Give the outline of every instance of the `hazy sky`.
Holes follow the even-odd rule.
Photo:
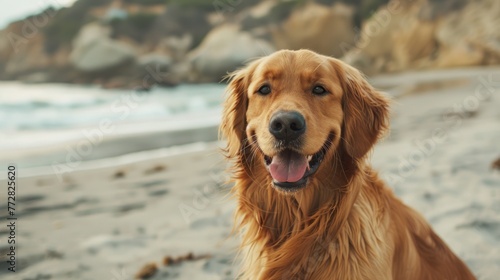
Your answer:
[[[24,18],[28,15],[36,13],[44,9],[49,6],[53,6],[57,7],[64,6],[68,6],[72,4],[76,0],[0,0],[0,29],[2,29],[6,26],[11,22],[15,20]]]

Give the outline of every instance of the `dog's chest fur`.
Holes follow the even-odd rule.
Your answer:
[[[237,216],[243,217],[242,224],[246,229],[243,236],[243,242],[247,244],[244,270],[248,275],[243,274],[243,279],[319,279],[354,279],[391,279],[391,265],[393,245],[385,242],[389,220],[378,203],[383,202],[367,198],[374,195],[372,192],[380,192],[385,190],[369,189],[372,185],[366,183],[362,177],[353,180],[361,180],[365,187],[350,192],[323,205],[316,205],[317,199],[311,197],[298,200],[290,196],[285,196],[263,190],[254,185],[256,181],[238,181],[236,187],[240,189],[245,200],[241,200]],[[262,200],[262,195],[266,195],[268,199]],[[253,189],[253,196],[249,193]]]

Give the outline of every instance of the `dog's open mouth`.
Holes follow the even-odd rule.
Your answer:
[[[282,190],[289,192],[294,192],[306,186],[308,178],[317,171],[321,163],[333,140],[333,133],[331,133],[321,149],[313,155],[304,155],[294,150],[286,148],[281,151],[272,157],[264,155],[266,165],[273,179],[274,186]]]

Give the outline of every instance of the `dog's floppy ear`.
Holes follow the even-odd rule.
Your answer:
[[[222,121],[220,127],[220,132],[227,142],[227,146],[225,150],[226,156],[229,158],[234,158],[239,155],[242,147],[242,144],[246,138],[245,128],[246,130],[246,112],[248,104],[247,96],[248,78],[247,73],[249,69],[241,69],[229,74],[229,83],[226,92],[225,100],[223,104]]]
[[[342,100],[343,104],[344,118],[342,130],[342,136],[345,146],[346,152],[354,159],[359,159],[365,156],[375,143],[380,136],[386,131],[389,125],[389,109],[390,101],[385,95],[377,91],[370,85],[359,71],[343,62],[334,59],[335,68],[341,81],[344,93]]]

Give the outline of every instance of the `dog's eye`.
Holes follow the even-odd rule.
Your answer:
[[[314,93],[312,94],[319,95],[323,95],[327,93],[328,93],[324,87],[320,86],[315,86],[312,91]]]
[[[258,91],[259,94],[264,95],[269,95],[267,94],[271,93],[271,89],[270,86],[266,85],[265,85],[261,87],[260,87]]]

